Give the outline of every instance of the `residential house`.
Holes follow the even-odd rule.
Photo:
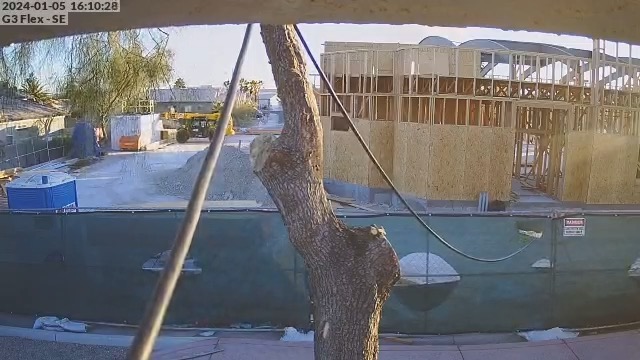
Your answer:
[[[170,112],[172,107],[177,112],[190,112],[209,113],[214,103],[218,101],[224,101],[226,90],[222,87],[215,87],[209,85],[197,87],[181,88],[158,89],[151,91],[151,97],[154,101],[155,112],[161,113],[166,112]]]
[[[9,145],[14,144],[29,138],[57,133],[61,133],[65,127],[65,114],[63,110],[55,107],[37,103],[20,97],[12,96],[0,95],[0,145]]]
[[[37,103],[16,95],[0,94],[0,169],[19,167],[28,167],[58,158],[64,155],[63,144],[61,140],[64,133],[65,123],[65,115],[63,111],[54,107]]]
[[[258,106],[260,110],[276,111],[281,109],[280,99],[278,97],[276,89],[262,89],[258,95]]]

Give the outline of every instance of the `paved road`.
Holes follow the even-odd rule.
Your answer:
[[[8,360],[109,360],[116,360],[125,359],[126,352],[126,348],[85,345],[45,341],[37,341],[25,339],[8,337],[0,337],[0,358]]]

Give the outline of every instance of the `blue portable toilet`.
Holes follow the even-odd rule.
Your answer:
[[[20,177],[10,182],[6,185],[8,204],[9,210],[36,210],[47,211],[48,208],[53,212],[58,212],[75,211],[78,206],[77,199],[76,179],[72,176],[63,172],[50,171],[46,172],[25,173]]]

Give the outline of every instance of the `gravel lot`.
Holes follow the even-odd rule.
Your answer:
[[[125,359],[127,349],[122,347],[115,347],[84,345],[46,341],[38,341],[26,339],[9,337],[0,337],[0,358],[10,360],[82,360],[86,359],[97,360],[114,360]]]

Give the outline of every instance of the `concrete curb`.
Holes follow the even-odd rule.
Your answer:
[[[90,345],[124,347],[130,347],[134,337],[130,335],[118,335],[98,334],[80,333],[60,332],[8,326],[0,326],[0,337],[15,337],[34,340]],[[159,336],[156,342],[156,349],[179,345],[207,339],[212,337],[189,337],[167,336]]]

